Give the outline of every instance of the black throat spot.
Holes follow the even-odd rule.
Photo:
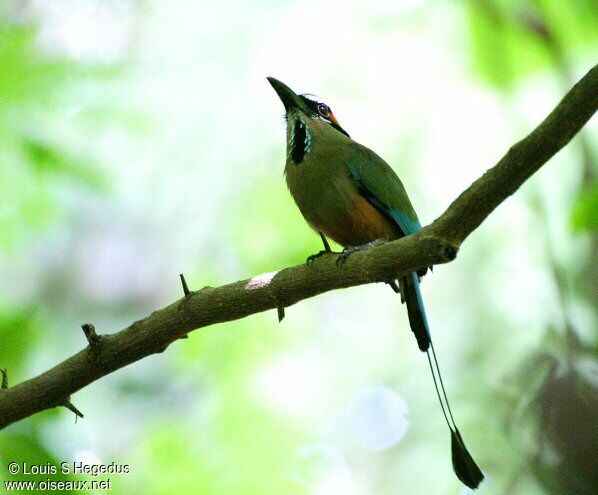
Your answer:
[[[307,130],[305,124],[301,120],[297,120],[294,127],[294,133],[292,141],[292,146],[290,155],[293,162],[298,165],[303,161],[307,152]]]

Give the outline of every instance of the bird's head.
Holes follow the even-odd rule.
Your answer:
[[[296,164],[300,163],[309,151],[311,138],[309,129],[313,121],[318,121],[326,123],[332,128],[348,137],[350,136],[340,125],[329,106],[316,96],[309,94],[302,94],[298,95],[285,84],[278,80],[272,77],[267,77],[268,80],[280,98],[285,108],[285,115],[289,131],[289,150],[290,156]]]

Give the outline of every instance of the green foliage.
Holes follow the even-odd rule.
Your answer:
[[[82,161],[70,155],[64,150],[52,144],[26,137],[22,141],[22,147],[25,158],[31,165],[35,174],[39,177],[40,181],[49,180],[57,176],[62,176],[72,178],[78,180],[84,184],[97,188],[104,186],[104,181],[102,177],[96,169],[89,167]]]
[[[511,87],[523,78],[540,70],[551,69],[554,62],[563,64],[563,51],[586,45],[595,46],[598,41],[598,9],[595,2],[591,0],[469,0],[468,15],[474,66],[478,73],[489,83],[503,89]]]
[[[548,55],[543,48],[542,43],[535,34],[522,23],[515,22],[507,10],[506,2],[474,1],[470,2],[469,21],[475,67],[486,80],[496,86],[504,89],[513,85],[517,79],[541,67],[545,67],[548,61]]]
[[[54,117],[63,122],[65,115],[60,105],[62,92],[85,73],[82,69],[66,60],[42,54],[38,46],[35,29],[29,25],[15,24],[0,18],[0,123],[0,188],[2,195],[0,202],[0,248],[16,249],[25,237],[28,230],[46,227],[57,219],[60,204],[56,197],[55,188],[62,184],[68,184],[72,181],[93,189],[105,188],[104,178],[94,166],[90,165],[91,159],[70,148],[63,133],[56,132],[51,123]]]
[[[50,60],[39,53],[35,43],[36,30],[30,26],[18,25],[3,23],[3,28],[0,32],[0,92],[3,97],[0,103],[0,112],[7,112],[17,102],[26,102],[31,105],[33,99],[47,104],[51,100],[53,91],[59,86],[64,79],[66,66],[63,61]]]
[[[235,249],[252,274],[269,271],[279,268],[304,263],[308,255],[319,252],[323,248],[319,235],[306,225],[292,200],[282,177],[258,176],[251,182],[246,192],[241,195],[239,203],[235,205],[240,213],[231,215],[230,233]],[[252,218],[252,222],[247,222],[244,218]],[[272,260],[278,260],[275,265]]]
[[[31,481],[44,482],[49,479],[53,481],[65,481],[75,479],[71,476],[63,473],[58,468],[56,474],[39,474],[23,475],[22,472],[13,475],[8,472],[8,465],[12,462],[19,462],[21,471],[25,462],[31,471],[32,466],[60,466],[61,460],[54,456],[44,445],[36,431],[34,435],[33,432],[25,434],[8,431],[6,432],[0,432],[0,481],[8,480],[23,481]],[[64,490],[60,492],[72,495],[85,492],[77,490]],[[19,490],[18,493],[39,493],[45,491],[37,490]],[[0,485],[3,489],[4,485]]]
[[[93,191],[105,190],[106,185],[103,174],[92,164],[93,160],[78,150],[68,141],[66,115],[63,98],[70,85],[76,84],[85,73],[94,73],[64,58],[50,56],[41,50],[36,27],[31,24],[13,21],[7,13],[0,11],[0,260],[6,262],[11,258],[7,255],[19,256],[29,248],[27,241],[32,241],[39,229],[48,229],[63,218],[64,198],[59,192],[65,188],[81,187]],[[0,309],[0,367],[8,370],[9,387],[29,377],[32,356],[36,356],[45,341],[45,333],[52,327],[41,317],[40,300],[30,301],[17,297],[8,304],[4,298],[13,288],[9,286],[14,281],[2,278],[3,299]],[[25,462],[30,465],[58,465],[60,461],[42,438],[43,427],[60,415],[56,409],[33,418],[26,429],[9,429],[0,433],[0,480],[62,480],[73,479],[63,475],[11,476],[5,471],[10,461]]]
[[[575,230],[580,231],[594,231],[598,230],[598,182],[597,182],[580,193],[574,206],[572,218],[572,225]]]
[[[192,334],[181,351],[180,360],[184,374],[197,367],[206,385],[199,390],[199,406],[180,424],[172,424],[171,418],[147,430],[141,450],[146,471],[137,474],[145,480],[143,489],[158,495],[170,493],[218,493],[222,495],[276,493],[301,494],[306,490],[289,475],[289,457],[298,447],[305,434],[265,406],[255,392],[255,375],[284,343],[285,339],[272,314],[252,316],[248,320],[231,322],[225,330],[221,326],[211,327],[200,333]],[[128,493],[138,493],[128,485],[137,483],[133,480],[123,480],[122,488]],[[168,476],[151,476],[156,471],[168,473]],[[193,442],[188,441],[189,431],[193,432]]]
[[[35,309],[30,307],[17,310],[12,310],[0,307],[0,341],[2,344],[0,347],[0,359],[1,367],[7,369],[9,374],[9,380],[12,382],[20,382],[24,377],[22,374],[24,370],[25,358],[32,347],[35,347],[39,333],[39,329],[43,326],[41,320],[36,314]]]

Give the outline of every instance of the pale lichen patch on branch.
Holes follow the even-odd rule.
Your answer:
[[[245,287],[246,290],[253,290],[265,288],[269,286],[274,278],[280,271],[274,271],[265,273],[255,276],[248,281]]]

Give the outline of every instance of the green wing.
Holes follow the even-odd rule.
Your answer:
[[[381,158],[371,150],[357,143],[352,143],[351,158],[348,164],[349,173],[351,178],[355,183],[360,193],[375,207],[396,223],[406,235],[414,234],[422,228],[415,211],[410,201],[402,183],[392,168]]]

